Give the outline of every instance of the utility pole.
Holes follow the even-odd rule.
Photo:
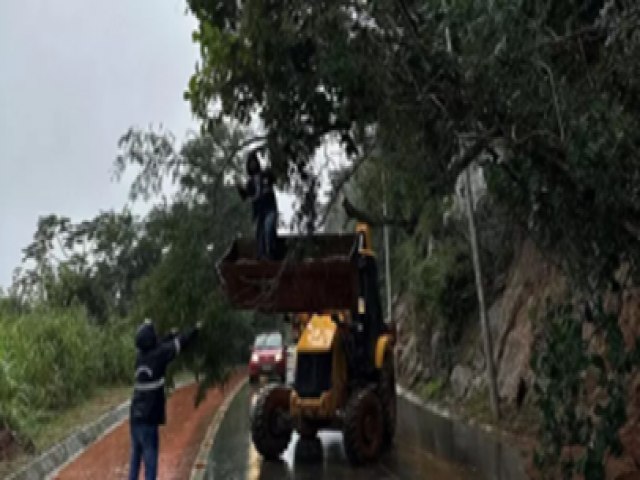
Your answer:
[[[491,332],[488,325],[480,261],[479,257],[477,237],[474,214],[474,202],[470,170],[472,166],[467,166],[465,173],[465,195],[473,262],[480,317],[481,329],[483,339],[486,364],[486,372],[489,388],[491,408],[493,414],[496,419],[500,419],[500,414],[497,387]]]
[[[383,233],[385,257],[385,276],[387,312],[387,322],[392,322],[392,306],[391,283],[390,261],[389,232],[388,226],[385,221],[383,225]],[[383,194],[382,198],[383,216],[386,220],[387,214],[386,189],[386,177],[383,169],[382,176],[382,190]]]
[[[465,169],[465,196],[467,208],[467,214],[471,247],[480,317],[481,331],[483,338],[484,352],[486,364],[486,375],[489,388],[490,402],[493,415],[497,421],[500,417],[500,413],[497,389],[497,383],[494,363],[493,348],[490,330],[488,326],[479,253],[474,214],[474,204],[470,171],[471,164]],[[445,37],[448,54],[453,54],[452,47],[451,36],[449,26],[445,27]],[[446,9],[445,0],[442,1],[443,8]]]

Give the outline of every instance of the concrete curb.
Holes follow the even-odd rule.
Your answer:
[[[522,449],[516,436],[495,426],[464,417],[445,407],[424,400],[414,393],[397,384],[397,393],[410,404],[411,408],[423,411],[432,417],[431,425],[446,435],[426,435],[430,446],[426,447],[436,455],[470,469],[475,472],[481,472],[483,478],[528,478]]]
[[[209,453],[213,445],[219,427],[231,403],[240,391],[246,384],[248,380],[246,377],[238,383],[224,400],[216,412],[207,430],[206,434],[198,452],[191,470],[190,480],[204,480],[205,474]]]
[[[8,476],[8,480],[40,480],[54,474],[58,469],[81,454],[90,445],[108,433],[128,417],[130,401],[126,401],[104,414],[94,422],[84,426],[69,436],[65,440],[49,449],[13,475]]]
[[[17,472],[9,476],[7,480],[40,480],[46,478],[53,478],[60,470],[80,456],[86,449],[109,433],[128,418],[129,412],[130,400],[128,400],[106,412],[95,421],[81,427],[62,441],[37,457]],[[176,384],[174,391],[192,383],[193,379]]]
[[[434,403],[424,401],[417,395],[411,391],[397,385],[397,390],[400,395],[413,404],[418,405],[434,414],[447,419],[453,420],[460,423],[480,430],[495,437],[504,438],[515,438],[515,436],[492,425],[479,422],[471,418],[465,418],[452,412],[448,409]]]

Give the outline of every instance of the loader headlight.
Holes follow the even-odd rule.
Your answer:
[[[280,351],[278,351],[275,356],[275,362],[280,362],[282,359],[282,352]]]
[[[251,356],[251,362],[253,363],[257,363],[259,361],[259,357],[257,352],[253,352]]]

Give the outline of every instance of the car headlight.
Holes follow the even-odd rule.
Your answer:
[[[257,353],[255,352],[253,352],[251,356],[251,362],[256,363],[259,361],[259,357]]]
[[[275,358],[275,362],[280,362],[282,359],[282,352],[280,351],[276,353]]]

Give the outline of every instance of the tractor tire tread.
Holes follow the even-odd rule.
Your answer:
[[[391,368],[393,373],[393,363],[388,367],[386,363],[394,361],[392,355],[387,353],[384,358],[382,377],[378,386],[378,392],[381,400],[383,411],[384,424],[383,447],[387,448],[392,445],[395,434],[397,418],[397,399],[395,381],[395,373],[392,374],[390,379],[384,379],[384,369]]]
[[[266,386],[259,395],[251,415],[251,430],[253,443],[257,451],[267,460],[276,460],[286,449],[291,439],[292,430],[290,429],[284,435],[275,436],[270,430],[269,425],[269,421],[266,409],[269,396],[275,388],[283,388],[279,385],[275,384]]]
[[[345,453],[350,463],[355,466],[362,465],[373,460],[380,452],[381,448],[373,455],[368,455],[363,450],[359,441],[360,433],[359,416],[358,414],[367,396],[373,395],[380,406],[380,400],[375,388],[376,387],[370,386],[361,389],[352,394],[347,403],[345,410],[343,430],[343,442]]]

